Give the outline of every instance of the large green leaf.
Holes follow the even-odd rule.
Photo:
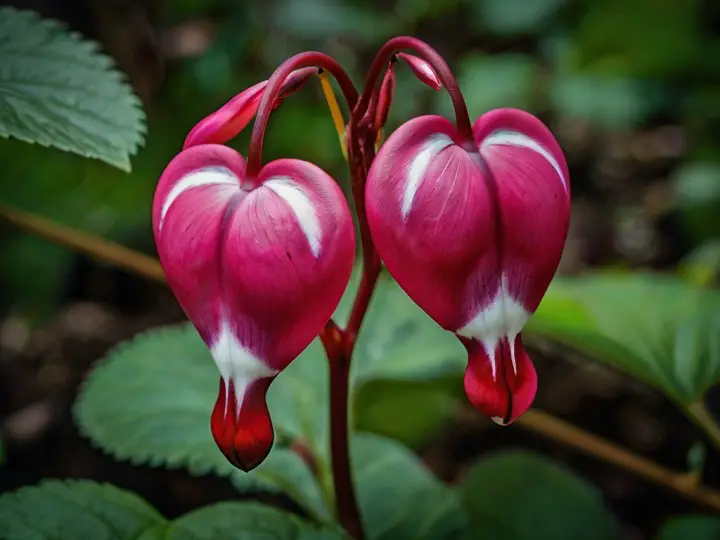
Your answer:
[[[459,501],[451,489],[442,483],[408,450],[396,442],[374,435],[364,434],[354,436],[352,452],[360,507],[367,535],[371,540],[455,540],[463,534],[467,527],[467,520]]]
[[[320,521],[329,521],[331,517],[329,491],[323,491],[317,477],[313,473],[297,452],[290,449],[276,446],[270,453],[266,460],[249,474],[239,470],[234,471],[231,478],[236,488],[243,492],[280,492],[286,494]]]
[[[717,540],[720,536],[720,518],[716,517],[696,515],[690,515],[669,519],[663,526],[658,535],[657,540]]]
[[[370,303],[368,312],[359,333],[353,360],[353,379],[356,386],[372,380],[382,379],[423,381],[461,372],[464,366],[467,353],[454,335],[444,330],[413,302],[387,273],[382,273]],[[338,310],[339,319],[344,325],[347,306],[355,293],[357,276],[353,276],[353,280]]]
[[[248,539],[307,540],[340,540],[347,537],[335,528],[322,528],[304,521],[289,513],[253,502],[229,502],[212,505],[189,513],[173,521],[168,521],[138,496],[107,484],[99,484],[89,481],[60,481],[52,480],[0,496],[0,537],[4,540],[48,540],[78,538],[91,538],[95,540],[221,540]]]
[[[359,428],[400,439],[407,444],[417,445],[432,437],[445,420],[456,411],[455,402],[448,397],[447,387],[462,386],[453,378],[463,372],[466,361],[466,352],[455,336],[440,327],[414,303],[387,273],[382,273],[370,303],[368,312],[359,333],[353,360],[354,414]],[[359,280],[359,272],[356,272],[336,313],[338,322],[345,324]],[[418,407],[422,407],[423,414],[418,414]],[[397,414],[387,415],[391,409]]]
[[[35,486],[26,487],[0,496],[0,537],[4,540],[50,540],[60,538],[80,538],[130,540],[139,538],[148,531],[166,523],[165,519],[154,509],[136,495],[106,484],[99,484],[89,481],[63,481],[49,480]]]
[[[462,500],[471,522],[471,531],[466,540],[530,540],[545,538],[556,540],[617,540],[619,536],[618,526],[613,516],[605,506],[600,491],[561,466],[537,455],[522,451],[514,451],[490,455],[480,459],[470,470],[458,488]]]
[[[35,12],[4,8],[0,10],[0,136],[16,138],[102,160],[123,170],[130,171],[130,157],[142,142],[145,129],[143,113],[139,101],[107,56],[99,53],[97,44],[85,40],[56,21],[41,19]]]
[[[600,274],[576,278],[556,279],[535,315],[531,319],[526,329],[528,335],[538,335],[570,345],[599,361],[608,363],[658,387],[680,402],[687,404],[698,401],[706,390],[720,378],[720,292],[695,287],[673,277],[638,274]]]
[[[336,527],[321,527],[308,523],[293,515],[275,508],[252,502],[224,502],[203,508],[189,513],[170,523],[164,535],[158,538],[164,540],[340,540],[347,539],[346,535]]]
[[[302,461],[289,455],[290,451],[276,444],[268,461],[249,474],[236,471],[219,451],[212,438],[209,425],[210,413],[217,395],[219,376],[208,350],[190,323],[146,332],[112,350],[98,364],[84,384],[74,408],[76,420],[82,432],[96,444],[119,459],[128,459],[137,464],[188,468],[192,474],[234,474],[235,484],[245,490],[255,488],[281,490],[318,517],[326,515],[316,486],[309,482],[310,473]],[[313,355],[321,353],[314,343],[294,364],[279,376],[268,396],[273,421],[279,438],[298,438],[315,443],[322,441],[325,428],[319,406],[313,400],[323,398],[310,388]],[[321,467],[329,467],[321,459],[322,452],[318,452]],[[320,392],[328,385],[319,383],[316,390]],[[321,368],[314,376],[323,380]]]

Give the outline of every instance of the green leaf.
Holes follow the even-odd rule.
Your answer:
[[[542,336],[571,346],[599,361],[608,363],[652,384],[686,405],[699,400],[704,392],[720,378],[720,293],[689,285],[676,278],[641,274],[603,274],[577,278],[555,279],[540,307],[526,327],[526,335]]]
[[[613,516],[604,505],[601,492],[593,486],[552,461],[525,451],[514,451],[489,455],[479,460],[471,469],[457,488],[471,522],[471,533],[466,540],[532,540],[540,538],[551,538],[555,540],[618,540],[619,528]]]
[[[413,302],[389,275],[382,272],[369,306],[368,312],[359,333],[354,354],[354,384],[360,385],[367,381],[381,379],[426,381],[463,371],[468,354],[453,334],[444,330]],[[354,297],[359,279],[358,272],[353,278],[341,305],[338,309],[339,319],[344,325],[346,321],[345,313],[349,313],[349,305]]]
[[[690,515],[673,518],[667,521],[660,530],[657,540],[715,540],[720,537],[720,518],[716,517],[697,515]]]
[[[512,107],[532,110],[537,98],[536,91],[539,85],[537,66],[532,56],[508,53],[490,56],[472,52],[461,59],[458,69],[458,82],[465,98],[472,119],[490,110],[503,107]],[[437,112],[451,116],[452,110],[450,101],[445,93],[441,92],[437,97]]]
[[[98,52],[97,44],[85,40],[56,21],[41,19],[35,12],[3,8],[0,11],[0,137],[14,137],[24,141],[57,148],[84,156],[98,159],[126,171],[131,169],[129,158],[142,143],[145,130],[143,113],[139,101],[121,74],[114,68],[110,58]]]
[[[190,323],[146,332],[118,346],[99,362],[84,384],[74,407],[74,414],[81,431],[95,443],[118,459],[127,459],[134,463],[175,468],[185,467],[193,474],[234,475],[234,484],[243,489],[260,488],[282,491],[319,518],[327,515],[318,487],[311,482],[311,474],[303,463],[277,444],[266,462],[251,473],[236,471],[220,452],[212,438],[209,421],[211,411],[217,396],[219,375],[208,350]],[[322,363],[321,346],[314,342],[297,360],[278,377],[268,395],[268,401],[278,438],[302,439],[312,445],[311,452],[317,456],[319,466],[327,470],[330,465],[323,460],[326,425],[327,382]]]
[[[282,492],[298,503],[316,519],[320,521],[331,521],[332,517],[326,493],[323,492],[317,479],[298,453],[292,450],[275,446],[265,461],[249,474],[238,470],[234,471],[231,478],[236,488],[242,492]]]
[[[205,474],[212,472],[224,475],[230,474],[233,469],[215,445],[210,432],[210,414],[217,395],[219,376],[207,349],[192,325],[181,325],[142,333],[112,350],[98,364],[84,384],[74,408],[76,420],[82,432],[98,445],[118,459],[128,459],[137,464],[148,464],[153,466],[186,467],[194,474]]]
[[[545,23],[553,17],[566,0],[524,0],[522,9],[518,9],[517,4],[503,0],[480,0],[473,3],[475,12],[476,27],[487,27],[493,32],[500,35],[510,35],[526,33],[538,34]]]
[[[136,540],[152,529],[165,524],[165,520],[158,512],[137,496],[107,484],[99,484],[89,481],[67,481],[47,480],[36,486],[25,487],[13,492],[6,493],[0,496],[0,537],[4,540],[51,540],[59,538],[91,538],[95,540],[111,539],[122,540]]]
[[[449,421],[459,413],[463,386],[459,372],[457,376],[453,376],[434,381],[404,381],[384,380],[370,381],[362,386],[356,397],[354,407],[355,425],[358,430],[371,432],[394,439],[411,448],[418,448],[436,436]]]
[[[253,502],[224,502],[196,510],[185,515],[171,523],[162,539],[167,540],[313,540],[340,540],[348,538],[337,528],[319,527],[281,510]]]
[[[388,274],[383,272],[380,277],[365,319],[359,333],[353,358],[352,382],[355,394],[353,413],[359,428],[397,438],[409,445],[420,444],[434,435],[441,426],[456,410],[456,403],[448,394],[447,388],[462,390],[458,377],[465,369],[467,353],[455,336],[444,330],[413,302]],[[336,314],[336,320],[345,325],[360,278],[360,272],[356,270]],[[387,410],[394,410],[396,414],[388,415]],[[418,407],[422,408],[424,414],[419,414]]]
[[[467,519],[454,492],[433,476],[417,457],[400,444],[385,438],[368,434],[358,434],[353,439],[352,456],[357,485],[357,491],[366,533],[371,540],[455,540],[466,531]]]
[[[302,520],[296,516],[281,510],[254,502],[224,502],[196,510],[169,522],[138,496],[107,484],[99,484],[89,481],[63,481],[52,480],[0,496],[0,537],[4,540],[48,540],[78,538],[90,538],[96,540],[223,540],[247,539],[308,540],[341,540],[347,537],[336,527],[321,527]]]

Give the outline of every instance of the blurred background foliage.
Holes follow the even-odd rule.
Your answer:
[[[90,37],[98,39],[131,78],[147,109],[149,130],[146,146],[134,160],[131,176],[97,162],[11,140],[1,140],[0,201],[150,251],[149,202],[158,175],[194,123],[246,87],[269,76],[276,65],[298,50],[317,49],[333,55],[345,66],[358,85],[375,49],[392,34],[414,34],[434,45],[455,69],[473,117],[495,107],[509,106],[529,109],[550,123],[566,149],[572,169],[576,202],[603,196],[612,206],[610,242],[620,242],[620,253],[594,253],[602,261],[617,255],[633,264],[669,264],[720,232],[720,41],[715,31],[720,23],[720,8],[714,1],[636,0],[447,0],[344,1],[336,0],[271,0],[260,2],[221,0],[125,1],[110,2],[11,2],[62,17]],[[2,229],[0,284],[5,292],[1,306],[41,320],[61,302],[74,261],[71,253],[43,241]],[[295,97],[274,115],[265,157],[296,156],[316,162],[344,181],[345,169],[329,116],[317,86]],[[428,91],[401,68],[390,129],[413,116],[434,111],[450,114],[448,95]],[[645,231],[647,223],[672,223],[670,246]],[[118,40],[119,25],[125,25],[130,38]],[[246,133],[235,146],[245,149]]]

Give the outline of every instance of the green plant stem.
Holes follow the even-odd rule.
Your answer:
[[[720,427],[702,402],[695,402],[685,407],[688,415],[695,423],[708,437],[717,450],[720,451]]]

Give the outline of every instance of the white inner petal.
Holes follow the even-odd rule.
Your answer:
[[[203,186],[212,185],[232,185],[240,188],[238,177],[228,169],[223,167],[207,167],[191,172],[180,179],[169,192],[166,197],[161,211],[160,220],[158,228],[161,230],[167,213],[172,205],[182,194],[191,189]]]
[[[493,300],[476,314],[473,318],[455,333],[458,335],[481,342],[491,362],[492,376],[495,381],[497,371],[495,351],[502,338],[507,338],[510,344],[511,357],[513,369],[517,375],[517,367],[513,342],[524,326],[531,315],[524,306],[512,297],[507,288],[506,280],[504,275],[501,280],[501,284]]]
[[[308,242],[312,252],[315,257],[319,257],[321,250],[321,240],[322,234],[321,227],[317,212],[311,199],[290,177],[273,177],[262,185],[269,188],[284,200],[291,208]]]
[[[226,394],[225,398],[225,415],[227,415],[228,409],[229,386],[232,381],[236,398],[237,414],[239,412],[248,388],[252,383],[259,379],[275,376],[278,372],[269,367],[241,344],[233,334],[230,326],[224,319],[221,324],[220,331],[210,349],[212,356],[225,383]]]
[[[402,207],[401,211],[403,219],[406,220],[412,207],[415,196],[423,181],[427,170],[434,157],[442,150],[453,144],[452,138],[445,134],[438,133],[430,136],[424,144],[419,152],[412,160],[408,169],[407,180],[403,194]]]
[[[568,181],[563,173],[560,165],[550,152],[535,140],[522,133],[514,131],[504,131],[500,130],[493,133],[484,140],[481,145],[481,151],[492,146],[499,146],[504,145],[518,147],[527,148],[539,154],[554,168],[560,179],[566,192],[568,191]]]

